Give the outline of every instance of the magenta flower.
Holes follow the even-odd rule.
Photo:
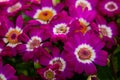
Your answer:
[[[88,31],[91,30],[91,25],[90,24],[92,23],[96,16],[96,12],[94,10],[88,11],[86,8],[83,12],[81,7],[75,8],[76,7],[71,7],[70,10],[70,14],[74,19],[71,23],[70,27],[72,28],[70,28],[72,32],[71,31],[72,34],[71,35],[74,33],[79,33],[80,32],[84,34]]]
[[[3,66],[2,65],[1,63],[0,66],[0,80],[18,80],[16,76],[15,75],[16,71],[11,65],[7,64]]]
[[[99,35],[101,39],[102,39],[107,43],[109,43],[105,45],[107,45],[107,47],[111,48],[112,45],[115,44],[114,38],[118,35],[118,28],[115,22],[114,21],[107,23],[106,21],[102,16],[98,15],[97,14],[96,21],[96,25],[95,23],[94,27],[96,31],[96,33],[97,31]]]
[[[65,44],[64,48],[67,52],[68,50],[68,53],[70,57],[73,61],[75,64],[74,63],[75,67],[75,72],[80,73],[82,73],[84,70],[87,75],[94,74],[95,74],[97,70],[96,69],[95,64],[102,65],[100,66],[105,66],[107,63],[107,59],[108,55],[106,51],[102,50],[103,46],[104,48],[104,44],[95,34],[88,32],[84,35],[81,34],[77,35],[77,34],[66,43]]]
[[[40,64],[45,66],[52,65],[50,66],[54,66],[58,65],[58,69],[57,67],[58,71],[60,71],[59,75],[58,73],[57,75],[58,75],[64,78],[64,79],[69,78],[71,78],[73,76],[73,72],[72,72],[74,67],[73,64],[74,64],[71,60],[70,61],[68,57],[69,57],[64,50],[61,54],[60,51],[58,48],[54,47],[53,48],[51,51],[51,53],[52,55],[47,54],[49,55],[44,55],[40,57]]]
[[[5,45],[2,51],[3,53],[1,54],[9,56],[15,56],[16,54],[15,46],[16,47],[19,43],[20,45],[20,43],[17,38],[19,34],[20,35],[21,34],[23,25],[23,21],[22,16],[19,16],[17,19],[16,24],[17,25],[15,25],[5,17],[3,19],[3,23],[1,25],[1,30],[0,28],[1,33],[0,36],[2,41],[0,42],[4,42]]]
[[[99,1],[98,8],[99,12],[103,14],[103,15],[112,16],[116,15],[120,13],[120,1],[118,0],[101,0],[103,1]]]
[[[41,79],[48,80],[66,80],[64,78],[59,76],[59,72],[60,73],[57,68],[58,68],[58,65],[52,66],[53,65],[49,65],[44,68],[41,68],[37,69],[37,73],[43,78]]]
[[[14,3],[10,4],[12,5],[7,6],[4,8],[3,9],[4,14],[8,16],[17,16],[15,15],[20,14],[20,11],[24,10],[29,7],[28,6],[25,1],[24,3],[22,0],[14,0]]]
[[[60,12],[60,11],[63,7],[61,4],[56,6],[53,6],[52,0],[43,0],[45,1],[42,0],[41,3],[42,4],[38,6],[36,5],[31,6],[31,10],[27,11],[28,10],[25,11],[26,15],[30,16],[31,18],[35,19],[43,24],[45,24],[49,23],[52,18],[59,12]]]
[[[77,8],[78,7],[82,7],[82,11],[83,10],[87,8],[88,10],[92,10],[95,9],[95,8],[97,4],[98,0],[65,0],[65,5],[69,6],[67,7],[74,6]]]
[[[58,13],[54,18],[53,16],[53,21],[52,19],[49,25],[49,29],[51,34],[51,41],[55,42],[59,40],[61,40],[63,42],[67,40],[69,32],[70,32],[70,26],[69,25],[72,20],[72,18],[71,17],[67,15],[67,13],[63,11],[64,12]]]
[[[49,38],[49,34],[48,36],[47,33],[44,29],[39,26],[41,25],[36,24],[36,26],[33,24],[34,25],[28,24],[24,29],[22,34],[21,35],[20,34],[18,38],[21,43],[22,41],[22,44],[19,44],[16,49],[17,49],[18,53],[21,53],[19,54],[23,55],[23,60],[27,61],[34,58],[34,57],[38,57],[43,53],[41,52],[45,50],[42,48],[42,45],[45,43],[43,42]],[[34,23],[36,23],[36,21],[31,21]]]

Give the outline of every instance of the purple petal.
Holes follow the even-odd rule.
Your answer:
[[[20,44],[16,46],[16,49],[18,53],[22,53],[26,51],[26,45],[24,44]]]
[[[84,69],[86,74],[89,75],[95,74],[97,71],[95,65],[92,63],[88,64],[84,64]]]
[[[29,41],[29,36],[28,38],[27,34],[23,33],[18,36],[18,40],[21,42],[26,43]]]
[[[34,54],[31,50],[31,52],[27,52],[27,50],[23,56],[23,60],[26,61],[27,61],[33,58]]]
[[[3,50],[1,54],[4,56],[12,56],[10,57],[15,56],[16,56],[17,52],[16,49],[8,46],[6,46]]]
[[[17,26],[22,29],[23,25],[23,19],[21,14],[20,17],[19,15],[16,22],[16,26]]]
[[[7,64],[3,67],[3,69],[2,70],[6,77],[8,77],[14,75],[16,71],[11,65]]]
[[[41,65],[47,66],[48,65],[50,60],[51,60],[51,58],[45,55],[44,55],[40,57],[39,61]]]
[[[103,66],[107,65],[108,59],[107,61],[108,55],[109,54],[105,51],[99,51],[98,53],[97,51],[96,57],[94,61],[95,63],[101,66]]]
[[[79,73],[80,75],[83,71],[83,67],[84,67],[82,63],[78,62],[76,62],[75,67],[75,72]]]
[[[54,57],[59,57],[60,55],[60,50],[56,47],[54,47],[52,51],[53,58]]]

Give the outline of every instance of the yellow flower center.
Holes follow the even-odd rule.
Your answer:
[[[80,31],[83,33],[85,33],[87,31],[87,27],[84,23],[80,22],[80,26],[82,27]]]
[[[44,75],[46,79],[51,80],[56,77],[55,76],[55,75],[53,71],[51,70],[47,70]]]
[[[82,32],[83,34],[87,31],[88,27],[87,29],[88,26],[82,22],[80,22],[80,26],[81,28],[77,30],[74,31],[77,32]]]
[[[49,21],[54,15],[52,11],[48,10],[44,10],[46,11],[41,11],[39,14],[38,19],[45,21]]]
[[[17,40],[18,36],[19,34],[20,36],[20,32],[14,29],[12,30],[11,31],[7,33],[6,37],[9,43],[14,44],[18,43],[18,38]]]

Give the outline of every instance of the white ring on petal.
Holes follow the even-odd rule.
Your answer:
[[[0,73],[0,80],[2,79],[3,80],[7,80],[7,78],[3,75],[5,74]]]
[[[50,80],[56,80],[55,76],[56,74],[53,70],[49,69],[45,71],[44,74],[44,76],[47,80],[48,78],[46,76],[47,71],[51,71],[53,73],[54,77],[54,78]]]
[[[40,41],[41,43],[42,41],[42,39],[41,38],[37,36],[33,36],[27,43],[26,45],[27,51],[33,51],[35,49],[30,49],[30,44],[34,39],[35,41],[35,39]],[[40,45],[35,48],[38,48],[40,46],[42,46],[42,44],[40,44]]]
[[[83,3],[87,5],[85,6],[89,9],[87,10],[92,10],[92,6],[91,6],[90,2],[89,2],[86,0],[76,0],[75,6],[78,7],[80,3]]]
[[[9,43],[8,42],[7,38],[3,38],[3,41],[6,43],[8,43],[7,46],[14,48],[15,47],[19,44],[21,44],[21,42],[19,42],[15,44],[13,44]],[[11,31],[15,30],[21,33],[22,33],[22,30],[18,27],[16,25],[16,28],[10,28],[6,34],[5,36],[9,34]]]
[[[112,12],[118,9],[118,7],[116,3],[112,1],[108,2],[105,4],[105,9],[108,11]],[[112,4],[115,8],[111,10],[111,9],[108,8],[109,4],[110,6]]]
[[[92,63],[92,60],[93,62],[96,57],[96,54],[94,49],[88,44],[82,44],[80,45],[76,48],[74,53],[78,61],[84,63]],[[80,59],[78,54],[81,48],[82,49],[83,48],[86,48],[91,51],[91,55],[90,59],[84,60]]]
[[[32,17],[34,18],[38,21],[42,23],[43,24],[47,24],[49,22],[45,21],[38,19],[39,14],[43,11],[46,11],[47,10],[52,12],[54,17],[55,14],[56,16],[56,11],[51,7],[44,7],[41,9],[36,10],[36,12],[34,16]]]
[[[65,34],[66,35],[69,31],[69,27],[66,27],[68,26],[64,23],[62,23],[55,25],[55,27],[53,29],[53,33],[57,35],[61,34]],[[63,26],[67,29],[65,33],[57,33],[57,29],[61,28]]]
[[[106,37],[112,38],[113,32],[112,34],[112,29],[109,27],[105,25],[98,25],[99,29],[100,32],[102,30],[100,29],[105,29],[108,35],[101,34],[104,36],[108,36]]]
[[[64,71],[66,67],[66,63],[64,59],[60,57],[56,57],[54,58],[51,60],[50,60],[49,64],[53,64],[51,65],[55,64],[52,62],[59,60],[60,60],[62,64],[62,68],[58,70],[63,71]]]
[[[9,0],[0,0],[0,2],[7,2],[11,0]]]
[[[2,50],[0,47],[0,52],[1,54]]]
[[[90,23],[83,18],[79,18],[79,22],[83,23],[84,25],[88,26]]]
[[[12,6],[8,7],[7,12],[10,13],[14,12],[18,10],[22,7],[22,4],[19,2],[17,3]]]
[[[91,30],[91,27],[89,25],[90,23],[83,18],[79,18],[79,22],[85,24],[83,25],[87,26],[87,31],[86,29],[85,33],[90,30]]]

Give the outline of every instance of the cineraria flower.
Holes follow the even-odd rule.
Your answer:
[[[44,55],[40,57],[40,64],[45,66],[52,65],[50,66],[54,66],[58,65],[58,69],[57,67],[58,71],[60,71],[59,75],[58,73],[57,75],[58,75],[65,79],[67,78],[71,78],[73,76],[73,72],[72,71],[74,67],[73,64],[74,64],[70,59],[69,61],[69,56],[67,55],[65,51],[64,50],[61,54],[60,51],[58,48],[54,47],[53,47],[51,51],[51,53],[52,55],[47,54],[49,55]]]
[[[88,10],[92,10],[96,7],[98,0],[66,0],[65,2],[68,7],[70,7],[72,5],[76,7],[77,8],[78,7],[82,7],[82,9],[83,11],[86,7]]]
[[[27,15],[33,18],[34,19],[35,19],[43,24],[45,24],[49,23],[52,18],[62,9],[63,5],[60,4],[60,5],[53,6],[52,1],[53,0],[43,0],[45,1],[42,0],[41,2],[41,6],[35,6],[35,5],[30,8],[33,10],[25,11],[26,15]]]
[[[9,16],[17,16],[15,15],[21,13],[19,12],[29,7],[26,2],[27,1],[18,0],[13,3],[13,4],[6,7],[5,6],[4,13],[5,14]]]
[[[46,66],[45,68],[41,68],[37,69],[37,73],[45,80],[66,80],[64,78],[59,76],[59,72],[60,73],[57,68],[59,67],[57,65],[53,66],[51,65]]]
[[[96,23],[98,24],[95,24],[96,28],[95,28],[99,34],[100,38],[104,40],[105,42],[106,40],[108,44],[109,43],[108,47],[111,47],[114,43],[115,45],[114,38],[115,37],[118,35],[118,31],[117,28],[118,30],[116,23],[114,21],[107,23],[103,17],[99,15],[97,15],[96,19]]]
[[[17,38],[19,34],[20,35],[21,34],[23,25],[23,21],[22,16],[19,16],[16,21],[16,25],[13,24],[13,23],[6,19],[6,17],[3,18],[3,20],[5,20],[1,25],[1,30],[0,28],[1,34],[0,35],[1,39],[0,40],[2,40],[3,41],[5,45],[2,51],[4,52],[1,54],[6,55],[7,55],[11,56],[16,54],[16,50],[14,49],[19,43],[20,45],[20,43]]]
[[[59,40],[64,41],[62,42],[66,41],[67,38],[70,31],[70,29],[69,25],[72,19],[72,18],[68,16],[66,12],[60,12],[62,13],[58,13],[53,19],[53,21],[52,19],[49,27],[49,28],[51,35],[51,39],[54,43],[55,42]]]
[[[31,25],[26,25],[26,27],[21,35],[20,34],[18,38],[22,43],[23,44],[19,44],[16,49],[17,49],[18,53],[21,53],[19,54],[23,55],[23,60],[27,61],[34,58],[34,57],[38,57],[43,53],[41,52],[45,50],[42,48],[43,42],[49,38],[49,34],[48,36],[46,32],[43,28],[42,30],[39,25],[37,26],[34,25],[34,27]],[[26,29],[28,30],[25,30]]]
[[[3,66],[2,65],[1,63],[0,65],[0,80],[18,80],[16,76],[14,75],[16,72],[16,71],[11,65],[7,64]]]
[[[87,75],[94,74],[95,74],[97,70],[96,69],[95,64],[102,65],[100,66],[105,66],[107,63],[107,59],[108,55],[106,51],[102,50],[103,46],[104,48],[104,43],[98,38],[100,37],[96,37],[98,36],[92,33],[88,32],[85,35],[81,34],[77,34],[66,43],[65,44],[64,49],[69,52],[66,54],[69,54],[70,58],[74,60],[73,61],[75,64],[74,63],[75,67],[75,72],[80,73],[82,73],[84,70]]]
[[[90,11],[89,12],[86,8],[83,12],[81,7],[75,8],[76,7],[71,7],[70,10],[70,15],[76,19],[72,22],[71,23],[71,31],[74,33],[80,32],[84,34],[89,30],[91,30],[91,26],[90,23],[94,21],[92,20],[94,20],[96,16],[96,12],[92,10]],[[72,34],[71,33],[71,35],[72,35]]]
[[[103,14],[103,15],[112,16],[113,16],[120,13],[120,1],[118,0],[101,0],[103,1],[99,1],[98,8],[99,12]]]
[[[10,22],[8,22],[7,26],[2,26],[4,30],[3,31],[1,35],[3,38],[4,36],[3,41],[8,45],[6,46],[14,47],[19,44],[19,42],[17,38],[19,34],[20,36],[21,32],[22,34],[23,22],[22,16],[19,16],[16,21],[16,26],[14,26],[14,24]]]

